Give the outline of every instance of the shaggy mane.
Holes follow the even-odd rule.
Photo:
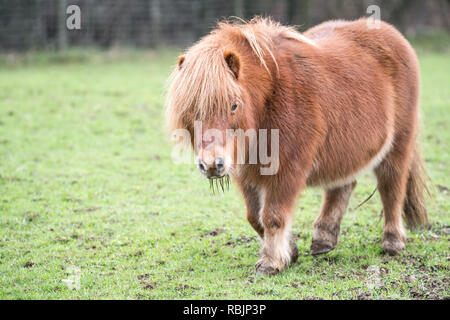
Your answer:
[[[218,23],[218,28],[211,33],[241,33],[249,44],[254,54],[260,61],[260,62],[270,74],[270,72],[265,59],[265,55],[269,55],[274,62],[278,69],[277,62],[273,53],[274,47],[272,39],[278,36],[299,41],[317,47],[316,43],[300,33],[292,26],[284,26],[279,23],[272,20],[271,18],[256,17],[248,22],[239,18],[235,21],[224,21]]]
[[[232,72],[226,63],[224,55],[229,47],[244,40],[248,43],[253,53],[271,76],[266,58],[273,60],[278,75],[278,65],[273,51],[275,50],[272,39],[279,36],[316,46],[314,42],[299,33],[292,27],[283,26],[269,18],[257,17],[248,22],[241,19],[234,21],[223,21],[218,23],[217,27],[212,32],[201,39],[188,50],[180,61],[180,66],[176,68],[169,78],[169,85],[166,103],[166,117],[170,131],[180,128],[186,128],[186,123],[191,123],[195,120],[204,120],[212,116],[219,117],[226,116],[230,106],[240,100],[240,90]]]

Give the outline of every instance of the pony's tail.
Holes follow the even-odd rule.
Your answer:
[[[423,160],[418,145],[416,144],[408,178],[406,194],[404,205],[404,218],[409,229],[414,229],[421,225],[428,225],[428,217],[425,200],[426,195],[430,196],[430,192],[427,186],[427,182],[430,181],[425,169]]]

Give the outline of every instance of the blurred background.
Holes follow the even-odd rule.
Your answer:
[[[207,0],[0,0],[0,299],[356,299],[448,299],[450,295],[449,251],[450,201],[450,0],[444,0]],[[436,189],[429,207],[432,227],[423,232],[410,232],[406,253],[392,260],[381,253],[382,220],[380,216],[381,204],[378,193],[361,208],[356,207],[367,198],[377,184],[370,175],[360,178],[343,222],[339,247],[330,255],[317,259],[309,254],[313,223],[321,204],[321,190],[312,188],[305,191],[297,205],[293,229],[302,259],[285,276],[266,279],[253,276],[253,266],[257,259],[259,240],[245,219],[245,203],[233,184],[229,192],[213,196],[208,183],[199,173],[194,163],[176,165],[173,160],[171,138],[164,129],[164,87],[180,52],[209,31],[222,18],[237,16],[250,19],[255,15],[271,16],[282,23],[297,25],[300,31],[329,19],[352,19],[373,15],[366,10],[373,4],[380,6],[382,20],[391,22],[405,34],[418,53],[421,71],[421,107],[424,123],[420,138],[427,168]],[[75,4],[80,10],[80,29],[70,30],[66,24],[72,15],[65,10]],[[375,266],[381,270],[377,284],[373,286],[368,266]],[[80,276],[80,288],[71,285],[76,279]]]
[[[104,0],[0,0],[0,51],[5,52],[27,51],[31,49],[60,50],[75,47],[97,47],[101,48],[122,47],[132,47],[153,48],[165,46],[186,46],[199,38],[210,30],[218,19],[233,16],[249,19],[255,15],[270,15],[280,22],[297,25],[302,30],[329,19],[352,19],[370,15],[366,12],[368,5],[377,4],[381,9],[381,19],[393,24],[409,37],[433,33],[447,33],[450,28],[450,0],[376,0],[256,0],[251,1],[239,0],[133,0],[124,1]],[[66,8],[73,4],[79,6],[81,13],[81,30],[68,30],[66,26],[67,13]]]

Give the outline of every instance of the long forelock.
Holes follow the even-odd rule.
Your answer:
[[[203,120],[213,117],[225,117],[230,107],[238,98],[240,93],[238,85],[234,79],[231,71],[224,60],[224,49],[214,44],[200,42],[193,46],[188,52],[180,70],[175,70],[170,77],[170,85],[167,96],[167,110],[169,121],[169,126],[174,127],[181,127],[180,119]]]

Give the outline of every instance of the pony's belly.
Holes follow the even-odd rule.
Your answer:
[[[312,169],[308,176],[307,181],[307,186],[319,186],[325,189],[331,189],[347,185],[353,182],[363,174],[366,172],[371,170],[378,166],[391,149],[392,145],[392,135],[389,134],[380,148],[379,148],[377,153],[367,161],[362,162],[355,166],[351,169],[344,172],[340,170],[340,164],[336,163],[333,165],[329,163],[325,165],[321,165],[319,161],[314,161],[313,164]]]

